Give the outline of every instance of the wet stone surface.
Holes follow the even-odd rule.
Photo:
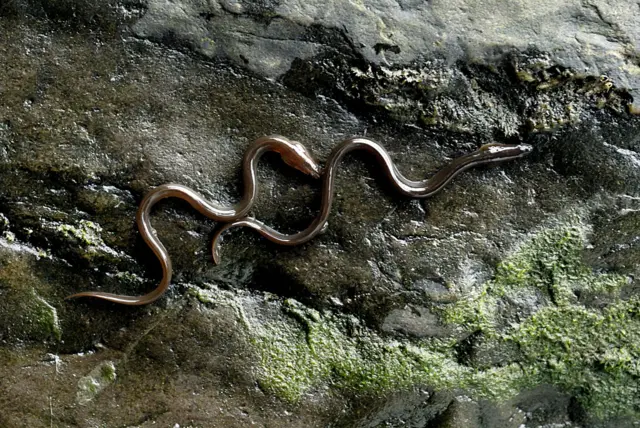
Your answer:
[[[0,427],[188,426],[199,427],[635,427],[640,417],[640,121],[637,113],[639,8],[631,2],[540,2],[535,5],[417,2],[174,1],[16,1],[0,3]],[[175,271],[171,289],[156,303],[142,307],[124,307],[92,300],[64,301],[71,292],[99,290],[135,295],[151,290],[160,279],[160,266],[136,229],[135,213],[141,198],[153,187],[170,181],[188,185],[213,201],[228,205],[238,200],[242,188],[240,164],[245,149],[255,138],[276,133],[302,142],[323,162],[335,145],[349,136],[364,135],[384,144],[402,172],[415,180],[431,174],[454,158],[490,142],[522,142],[535,146],[529,157],[500,165],[472,169],[455,178],[442,192],[426,200],[410,200],[394,193],[371,156],[355,153],[343,161],[327,232],[301,247],[279,248],[247,230],[226,234],[219,266],[212,264],[209,245],[216,225],[178,200],[162,201],[153,212],[153,224],[172,257]],[[253,215],[284,232],[303,229],[317,213],[321,183],[286,166],[275,153],[263,157],[258,172],[260,191]]]

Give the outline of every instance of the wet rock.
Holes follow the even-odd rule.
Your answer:
[[[81,405],[86,405],[91,401],[103,390],[116,380],[116,369],[113,362],[107,361],[102,363],[91,371],[87,376],[81,378],[78,382],[77,403]]]
[[[406,334],[417,337],[446,337],[452,335],[452,331],[443,326],[437,316],[424,307],[408,307],[401,309],[394,309],[386,316],[381,327],[382,331],[389,333],[393,333]]]
[[[451,428],[467,426],[480,426],[480,412],[477,404],[465,397],[459,397],[452,401],[446,410],[439,416],[434,425],[439,428]]]
[[[137,36],[182,43],[207,56],[224,56],[262,75],[274,78],[285,74],[294,62],[337,52],[341,54],[357,57],[370,64],[396,67],[424,58],[442,58],[448,65],[460,60],[474,64],[491,64],[501,52],[513,50],[524,52],[533,48],[543,52],[553,52],[553,58],[542,59],[537,64],[547,62],[588,75],[605,75],[629,89],[638,87],[637,46],[640,34],[635,23],[639,13],[633,1],[604,2],[600,1],[559,3],[548,1],[528,6],[520,4],[500,4],[499,9],[461,0],[443,6],[437,3],[375,1],[364,4],[340,2],[327,6],[322,2],[274,1],[270,2],[206,2],[183,0],[178,3],[154,0],[148,3],[146,13],[133,27]],[[447,70],[432,77],[423,76],[410,70],[396,70],[404,82],[414,78],[441,89]],[[520,76],[527,81],[536,81],[536,77],[526,71]],[[518,119],[505,117],[504,124]],[[557,84],[553,79],[544,86]]]
[[[419,388],[413,391],[406,391],[401,394],[385,397],[384,403],[377,406],[376,411],[371,414],[366,416],[359,424],[359,426],[370,428],[381,426],[395,426],[420,427],[428,426],[430,424],[449,407],[453,399],[452,394],[448,393],[430,391],[426,389]]]
[[[283,1],[16,1],[0,3],[0,363],[0,426],[352,426],[631,426],[640,413],[638,360],[640,356],[639,278],[640,119],[637,115],[637,9],[628,1],[523,5],[416,2],[323,3]],[[383,143],[402,172],[414,180],[430,175],[458,156],[489,142],[526,142],[536,147],[531,155],[518,161],[464,171],[431,199],[413,200],[397,196],[369,155],[353,154],[344,159],[337,177],[335,200],[326,233],[299,247],[278,247],[250,232],[238,230],[224,237],[221,266],[211,264],[209,240],[216,225],[177,200],[162,201],[153,212],[153,224],[171,255],[175,271],[170,291],[152,306],[131,308],[89,300],[65,301],[65,295],[88,289],[138,295],[157,286],[159,264],[136,230],[135,212],[144,194],[156,185],[177,181],[226,206],[238,200],[242,187],[239,167],[244,150],[257,137],[277,133],[302,142],[323,162],[339,140],[361,134]],[[261,187],[253,215],[286,233],[304,229],[318,212],[319,181],[288,168],[275,153],[262,158],[257,175]]]

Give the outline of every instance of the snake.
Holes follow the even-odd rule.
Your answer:
[[[172,264],[168,252],[160,240],[151,224],[150,217],[152,208],[160,201],[167,198],[177,198],[186,201],[196,210],[205,216],[215,221],[232,221],[246,216],[253,206],[258,190],[256,172],[259,159],[265,153],[271,151],[279,153],[283,161],[290,166],[302,172],[315,178],[320,178],[320,167],[305,146],[300,143],[278,135],[272,135],[257,139],[246,150],[242,160],[244,191],[242,197],[236,204],[228,207],[212,204],[201,195],[189,187],[174,183],[163,184],[151,190],[142,200],[137,211],[136,220],[141,236],[157,257],[162,267],[162,279],[157,287],[146,294],[138,296],[131,296],[94,291],[81,292],[65,297],[69,299],[91,297],[120,304],[136,306],[151,303],[161,297],[170,285],[172,276]]]
[[[151,209],[162,199],[172,197],[184,200],[206,217],[225,224],[216,231],[211,245],[214,264],[220,264],[220,245],[223,234],[231,228],[246,227],[255,230],[264,237],[274,243],[287,246],[299,245],[307,242],[326,230],[334,196],[335,180],[339,165],[344,156],[355,150],[363,150],[373,154],[378,160],[385,174],[397,191],[410,198],[426,198],[438,192],[459,173],[475,166],[505,161],[522,157],[532,151],[532,146],[525,144],[507,144],[493,143],[485,144],[475,151],[456,158],[429,178],[421,181],[409,180],[399,172],[389,153],[378,143],[365,137],[356,137],[345,140],[332,151],[324,168],[320,167],[311,154],[301,143],[276,135],[257,139],[246,151],[242,163],[245,188],[241,199],[235,206],[225,207],[214,205],[189,187],[174,183],[164,184],[153,189],[142,200],[135,218],[142,237],[161,263],[163,276],[158,286],[146,294],[138,296],[130,296],[94,291],[82,292],[68,296],[67,299],[86,297],[91,297],[125,305],[145,305],[153,302],[162,296],[169,287],[172,276],[172,265],[168,252],[157,236],[150,222]],[[307,228],[294,234],[283,234],[249,215],[257,194],[256,170],[259,158],[268,151],[278,152],[286,164],[316,179],[322,179],[322,191],[320,212]]]
[[[307,228],[294,234],[283,234],[253,217],[246,217],[226,223],[214,233],[211,249],[214,263],[219,264],[221,259],[220,252],[220,244],[224,233],[233,228],[240,227],[247,227],[254,230],[267,239],[277,244],[287,246],[299,245],[309,241],[326,230],[334,196],[335,184],[338,168],[343,158],[349,153],[357,150],[361,150],[372,154],[376,157],[384,173],[395,189],[403,195],[413,198],[426,198],[432,196],[444,188],[455,176],[464,171],[475,166],[507,161],[525,156],[531,152],[533,147],[527,144],[511,144],[491,143],[483,145],[475,151],[458,157],[430,177],[421,181],[412,181],[402,175],[386,150],[378,143],[365,137],[356,137],[345,140],[334,148],[328,159],[322,175],[322,191],[320,212]]]

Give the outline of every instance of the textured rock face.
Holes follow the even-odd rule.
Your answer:
[[[639,6],[631,2],[465,2],[119,1],[16,1],[0,3],[0,426],[277,426],[440,427],[633,426],[640,417],[640,269],[640,120],[637,115]],[[134,219],[138,203],[151,187],[170,181],[186,184],[220,204],[232,204],[240,197],[240,159],[252,140],[275,132],[305,143],[322,161],[344,137],[364,134],[386,145],[403,173],[417,179],[437,170],[452,158],[490,141],[531,143],[536,148],[529,157],[496,167],[473,169],[456,178],[443,192],[423,202],[400,197],[390,190],[369,156],[355,154],[344,160],[328,231],[303,247],[279,248],[248,232],[231,232],[223,242],[221,266],[211,264],[208,242],[216,225],[175,200],[160,203],[152,219],[175,264],[176,275],[167,296],[147,307],[128,308],[91,301],[64,301],[64,295],[90,289],[140,295],[159,281],[159,265],[136,231]],[[319,182],[295,171],[270,154],[259,166],[260,195],[253,213],[263,221],[289,232],[304,228],[317,213]]]
[[[263,75],[276,78],[288,72],[294,60],[310,58],[319,54],[334,51],[350,52],[373,64],[406,64],[422,58],[443,57],[449,64],[461,60],[485,63],[494,60],[499,51],[509,47],[524,51],[530,48],[553,53],[553,63],[587,75],[608,75],[620,85],[635,90],[640,86],[640,71],[637,54],[640,38],[637,22],[639,11],[636,1],[565,1],[520,2],[416,1],[318,2],[310,1],[183,1],[149,0],[147,13],[132,27],[136,35],[160,40],[170,34],[207,56],[223,55]]]

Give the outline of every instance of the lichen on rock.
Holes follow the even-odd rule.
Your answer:
[[[111,361],[107,361],[100,364],[89,373],[78,381],[77,390],[77,396],[76,400],[78,404],[85,405],[92,401],[95,397],[116,380],[116,365]]]
[[[225,299],[215,297],[219,291],[198,292],[201,301],[235,306],[257,354],[256,371],[262,388],[288,401],[297,402],[312,391],[324,391],[325,387],[355,391],[359,394],[379,394],[424,385],[440,390],[447,389],[465,391],[477,399],[487,399],[501,402],[512,399],[524,388],[532,388],[541,384],[550,384],[575,395],[583,407],[598,418],[637,417],[640,411],[638,390],[640,347],[640,301],[636,298],[622,300],[616,297],[629,280],[623,275],[592,272],[581,260],[589,229],[577,216],[566,223],[543,229],[522,243],[519,248],[499,264],[494,278],[479,286],[477,294],[461,296],[456,303],[436,305],[443,321],[476,334],[474,340],[492,344],[494,353],[507,352],[514,344],[518,350],[513,361],[487,367],[476,367],[473,357],[468,364],[461,364],[455,354],[456,337],[413,340],[385,338],[365,326],[356,318],[310,308],[292,299],[268,303],[271,322],[264,324],[262,309],[243,307],[242,301],[225,292]],[[614,296],[613,302],[603,308],[585,306],[580,300],[581,293],[605,293]],[[527,293],[541,294],[537,305],[522,312],[518,310]]]
[[[15,0],[0,3],[0,62],[3,66],[0,113],[0,378],[5,380],[0,389],[0,426],[257,426],[442,427],[632,426],[638,419],[638,298],[640,207],[637,23],[640,11],[632,0],[521,3],[386,1],[260,1]],[[345,158],[337,175],[335,199],[326,232],[301,247],[279,247],[244,229],[225,236],[222,265],[211,264],[209,240],[217,225],[181,201],[163,200],[153,208],[152,225],[172,258],[174,273],[167,294],[150,306],[131,308],[88,299],[64,300],[70,294],[91,289],[139,296],[157,286],[161,273],[157,259],[139,235],[135,221],[138,204],[151,188],[170,181],[188,185],[214,203],[230,207],[241,198],[241,155],[255,138],[276,133],[304,143],[323,164],[334,146],[349,136],[364,135],[384,144],[404,175],[419,181],[460,156],[490,142],[533,144],[530,156],[490,168],[473,168],[454,178],[441,193],[425,200],[406,199],[393,192],[372,158],[358,152]],[[285,166],[277,155],[266,154],[258,166],[259,193],[252,215],[286,233],[304,229],[317,214],[320,183]]]
[[[57,309],[52,304],[55,300],[48,301],[43,295],[49,295],[50,291],[46,284],[42,283],[33,273],[33,265],[30,260],[33,254],[13,255],[5,249],[0,246],[0,254],[4,254],[3,262],[0,266],[0,291],[3,297],[0,303],[0,338],[4,343],[17,344],[24,343],[59,342],[62,337],[62,329]]]

